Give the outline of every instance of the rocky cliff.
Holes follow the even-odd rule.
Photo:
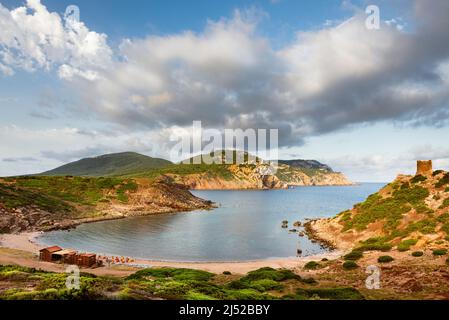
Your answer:
[[[24,177],[19,179],[0,180],[0,233],[13,233],[27,231],[44,231],[70,228],[82,223],[122,218],[131,216],[190,211],[200,209],[208,210],[214,207],[213,203],[193,196],[186,187],[182,185],[171,183],[165,180],[150,181],[146,179],[129,180],[85,178],[61,177]]]
[[[338,248],[347,249],[359,246],[382,249],[396,247],[400,249],[431,247],[443,247],[449,249],[449,173],[440,170],[435,172],[426,170],[428,174],[424,175],[419,174],[415,176],[401,175],[394,181],[383,188],[378,192],[372,195],[364,202],[356,205],[350,210],[340,213],[337,217],[330,219],[323,219],[311,222],[308,227],[314,235],[331,243]]]

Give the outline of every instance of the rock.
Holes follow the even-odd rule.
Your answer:
[[[293,226],[296,227],[301,227],[302,225],[303,224],[299,221],[295,221],[297,222],[294,222]]]
[[[301,249],[297,249],[297,255],[300,255],[298,256],[302,255],[303,251]]]
[[[298,230],[296,229],[292,229],[290,230],[289,231],[289,232],[294,233],[298,232]]]
[[[299,232],[298,235],[300,237],[304,237],[305,235],[305,233],[303,232]]]

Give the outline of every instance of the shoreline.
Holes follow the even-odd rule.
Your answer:
[[[99,275],[121,275],[125,276],[133,273],[140,268],[163,267],[187,268],[203,270],[219,274],[227,271],[238,274],[243,274],[264,267],[294,269],[301,267],[309,261],[320,260],[326,258],[330,260],[337,259],[343,255],[342,251],[335,250],[321,254],[305,257],[277,258],[252,261],[205,262],[201,261],[195,262],[186,262],[162,261],[129,257],[134,259],[133,264],[123,265],[118,264],[94,269],[83,269],[83,271]],[[36,243],[35,240],[42,232],[27,232],[29,233],[11,234],[6,234],[0,235],[0,247],[19,251],[37,256],[40,249],[44,247]],[[16,258],[17,264],[44,269],[52,271],[56,269],[63,270],[63,266],[55,264],[40,261],[36,258]],[[15,263],[13,258],[0,254],[0,263],[9,262]],[[119,270],[125,268],[130,270]]]

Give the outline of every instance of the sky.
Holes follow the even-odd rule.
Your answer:
[[[344,173],[352,180],[363,182],[388,182],[400,173],[413,174],[418,159],[433,159],[437,168],[449,170],[449,99],[449,2],[444,0],[313,1],[283,0],[238,1],[174,0],[170,1],[30,0],[24,1],[0,0],[0,177],[41,172],[80,158],[114,152],[131,151],[168,159],[172,147],[171,134],[192,126],[193,121],[201,121],[205,128],[279,129],[279,155],[285,159],[317,159]],[[378,28],[368,28],[366,22],[371,15],[364,10],[371,5],[379,7],[380,23]],[[66,15],[66,10],[71,4],[79,8],[79,20],[72,14]]]

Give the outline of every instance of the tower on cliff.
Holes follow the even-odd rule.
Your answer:
[[[433,172],[432,160],[428,160],[424,161],[425,160],[421,160],[417,161],[417,175],[421,175],[425,176],[427,175],[431,175]]]

